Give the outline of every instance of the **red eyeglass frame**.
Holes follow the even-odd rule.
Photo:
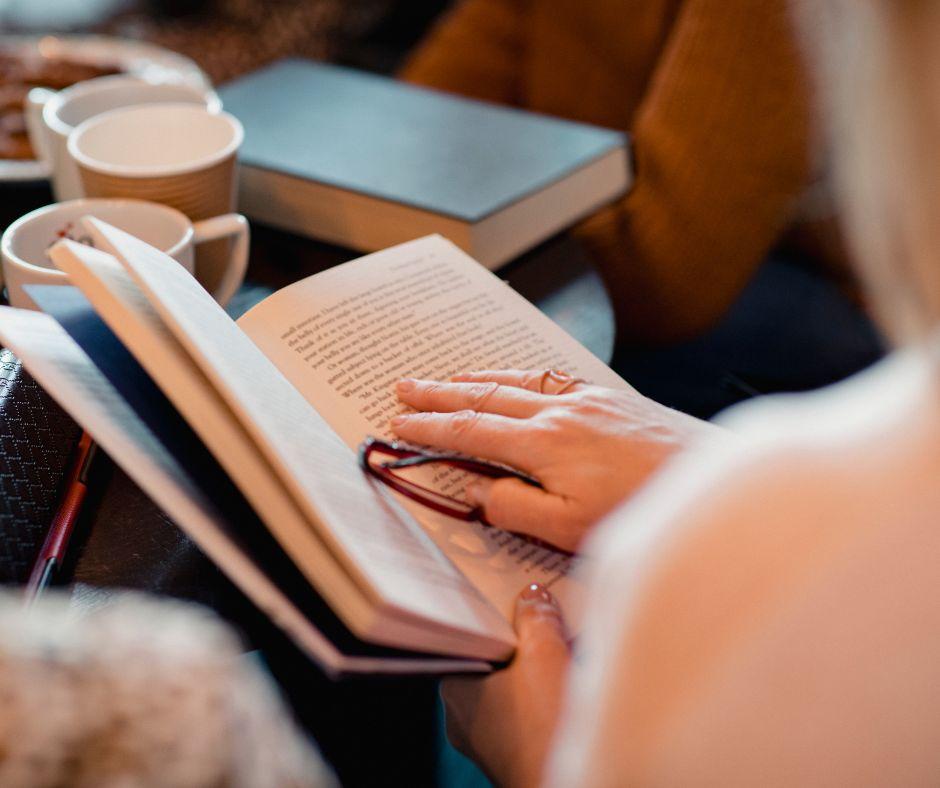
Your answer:
[[[517,478],[529,484],[540,486],[533,479],[511,469],[458,455],[429,452],[396,442],[388,442],[369,436],[359,447],[359,463],[367,473],[403,495],[436,511],[466,521],[483,520],[483,514],[479,507],[470,507],[462,501],[419,485],[390,473],[381,473],[385,468],[389,471],[401,468],[416,467],[433,463],[439,463],[490,478]],[[370,461],[371,454],[378,452],[395,457],[394,461],[381,463],[378,467]]]
[[[440,463],[492,479],[515,478],[536,487],[541,487],[537,480],[510,468],[458,455],[430,452],[396,442],[388,442],[369,436],[360,444],[358,453],[359,463],[365,472],[397,492],[435,511],[460,520],[469,522],[476,521],[485,526],[494,527],[485,519],[482,507],[472,507],[457,499],[427,488],[397,476],[390,471],[395,469],[413,467],[434,463]],[[540,547],[544,547],[567,555],[571,553],[534,537],[509,531],[513,535]],[[378,467],[369,460],[376,451],[397,458],[390,462],[381,463]]]

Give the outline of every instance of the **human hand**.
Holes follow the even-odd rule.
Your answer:
[[[396,390],[401,401],[421,412],[394,417],[389,426],[402,439],[510,465],[540,481],[542,490],[517,479],[475,479],[466,491],[470,502],[481,507],[488,523],[504,529],[534,536],[573,552],[591,525],[646,481],[669,457],[700,438],[723,433],[720,428],[654,402],[632,389],[616,390],[591,385],[557,374],[549,379],[560,394],[540,393],[546,382],[546,371],[481,371],[453,377],[448,383],[411,380],[400,381]]]
[[[514,625],[519,639],[515,655],[509,667],[484,678],[455,677],[444,680],[441,692],[445,703],[448,737],[456,748],[479,764],[494,783],[503,786],[536,786],[539,782],[558,717],[570,655],[570,651],[560,609],[550,593],[536,583],[525,589],[517,599]]]

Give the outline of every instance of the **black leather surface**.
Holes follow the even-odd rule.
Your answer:
[[[197,601],[217,608],[220,573],[173,522],[118,468],[102,455],[98,457],[90,483],[83,518],[91,526],[79,538],[73,552],[69,575],[73,581],[95,586],[130,588]]]
[[[16,584],[25,582],[33,562],[43,542],[60,494],[61,481],[70,456],[80,434],[79,428],[26,372],[18,360],[8,350],[0,350],[0,583]]]

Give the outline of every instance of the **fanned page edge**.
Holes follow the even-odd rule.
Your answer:
[[[381,588],[358,564],[350,549],[363,549],[353,541],[341,542],[332,526],[324,525],[322,533],[347,560],[346,565],[360,586],[395,610],[396,626],[418,635],[434,626],[436,651],[462,654],[488,660],[503,660],[513,652],[516,638],[510,624],[459,571],[403,509],[392,498],[374,489],[362,475],[349,483],[369,486],[364,500],[356,498],[358,510],[375,509],[377,521],[393,522],[442,576],[433,580],[414,577],[421,573],[401,574],[405,561],[396,560],[395,568],[411,591],[403,591],[391,581]],[[197,306],[206,322],[225,320],[224,331],[237,330],[257,358],[283,385],[281,393],[300,399],[312,422],[323,422],[324,435],[337,445],[333,449],[350,452],[318,414],[186,271],[170,258],[136,238],[90,216],[84,222],[98,245],[112,253],[131,275],[174,335],[229,405],[301,507],[314,522],[328,523],[332,517],[323,513],[324,502],[312,499],[257,417],[270,419],[270,412],[281,416],[278,406],[284,402],[251,413],[240,393],[186,327],[185,307],[169,305],[167,289],[180,289],[179,295],[193,300],[187,307]],[[399,559],[407,556],[395,545]]]
[[[254,445],[226,404],[207,380],[193,377],[202,374],[182,348],[178,350],[193,369],[184,369],[174,358],[176,348],[161,347],[162,339],[146,325],[146,320],[94,270],[101,258],[111,261],[134,288],[139,289],[122,266],[110,254],[70,241],[63,241],[51,249],[51,256],[57,267],[69,275],[72,283],[80,289],[96,311],[174,405],[240,488],[261,519],[268,523],[274,515],[262,511],[273,498],[278,516],[269,529],[283,534],[283,541],[301,538],[314,540],[305,548],[324,552],[323,558],[330,566],[317,565],[316,571],[305,572],[309,582],[328,599],[350,628],[362,637],[388,638],[389,633],[377,628],[375,619],[383,613],[357,590],[351,578],[346,577],[341,562],[319,540],[294,502],[276,476],[256,451]],[[213,400],[199,415],[195,413],[199,396]],[[256,482],[247,491],[241,482],[247,474]],[[250,466],[240,473],[239,464],[244,462]],[[295,544],[284,544],[290,555]],[[294,559],[303,571],[306,567]],[[235,445],[241,440],[249,445]],[[228,445],[219,444],[218,437]]]
[[[211,503],[203,499],[199,489],[187,489],[183,481],[187,475],[181,471],[178,480],[170,470],[177,467],[172,457],[159,455],[161,448],[157,442],[150,447],[127,431],[126,424],[135,423],[144,435],[149,432],[84,352],[52,318],[39,312],[0,306],[0,340],[14,352],[34,378],[160,508],[191,537],[198,546],[221,570],[329,676],[337,678],[345,674],[440,674],[490,671],[493,666],[481,661],[447,658],[369,657],[345,654],[309,620],[224,532],[217,524]],[[84,394],[77,396],[73,387],[66,388],[58,363],[67,356],[69,362],[84,367],[83,372],[106,397],[93,402]],[[55,335],[58,357],[54,360],[35,348],[35,337],[45,331]]]
[[[266,614],[279,623],[310,656],[327,670],[335,672],[344,669],[339,660],[342,656],[302,615],[290,601],[233,545],[222,535],[214,520],[210,502],[200,499],[198,491],[187,490],[165,470],[146,447],[141,445],[122,427],[104,428],[105,416],[71,390],[65,392],[56,381],[56,372],[47,368],[48,360],[32,349],[24,334],[34,335],[43,330],[59,334],[60,352],[86,367],[86,374],[95,378],[99,387],[114,394],[108,411],[124,410],[121,421],[139,421],[86,355],[52,318],[37,312],[0,307],[0,338],[21,360],[29,372],[72,418],[76,420],[146,494],[192,537],[196,542]]]

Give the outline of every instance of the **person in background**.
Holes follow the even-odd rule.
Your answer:
[[[834,178],[858,272],[881,326],[898,349],[875,367],[821,392],[772,396],[738,406],[719,426],[696,424],[639,396],[551,376],[556,387],[543,394],[544,373],[511,371],[472,373],[448,382],[404,381],[400,397],[419,412],[395,419],[394,430],[408,440],[510,463],[543,482],[541,490],[514,480],[482,481],[467,491],[493,523],[583,549],[588,582],[586,613],[572,659],[565,623],[547,589],[527,588],[517,606],[518,651],[510,667],[484,679],[450,678],[444,686],[450,737],[500,785],[927,785],[940,773],[940,587],[936,582],[940,542],[940,231],[940,172],[932,154],[940,128],[940,4],[926,0],[795,0],[819,82],[834,157]],[[613,502],[645,479],[635,497],[620,506]],[[614,508],[596,529],[592,516]]]
[[[647,395],[704,418],[754,390],[798,390],[830,383],[873,362],[883,352],[880,338],[854,303],[854,281],[848,274],[827,185],[825,155],[817,143],[809,88],[784,0],[462,0],[403,65],[401,78],[428,86],[630,132],[636,179],[629,194],[576,229],[603,274],[616,316],[619,347],[613,366]],[[650,344],[678,345],[670,352],[638,350]]]
[[[370,16],[369,5],[344,3],[340,0],[178,0],[149,0],[141,3],[117,3],[120,11],[101,26],[101,31],[113,35],[144,39],[192,58],[216,85],[222,84],[284,57],[327,59],[335,57],[336,49],[356,27],[356,18]]]

